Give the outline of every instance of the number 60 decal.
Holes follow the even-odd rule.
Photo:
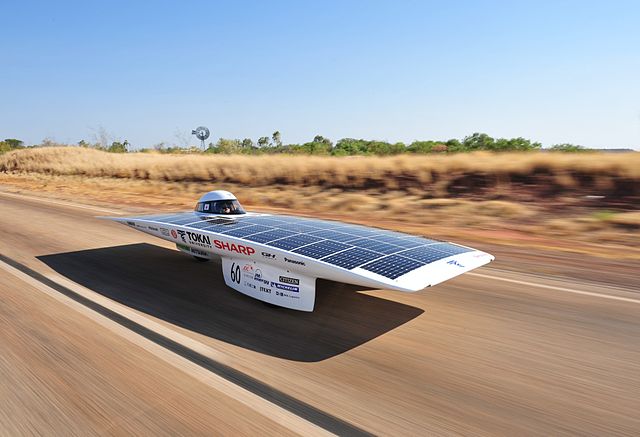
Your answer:
[[[231,264],[231,271],[230,273],[232,282],[234,282],[238,284],[240,284],[241,280],[240,266],[238,264],[237,266],[235,262]]]

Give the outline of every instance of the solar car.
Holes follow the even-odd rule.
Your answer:
[[[225,283],[233,289],[252,297],[271,304],[301,311],[313,311],[316,291],[316,279],[320,278],[367,287],[388,289],[405,292],[415,292],[434,285],[486,264],[495,259],[492,255],[472,248],[448,242],[382,229],[334,221],[286,215],[246,212],[231,192],[218,190],[203,194],[193,212],[171,213],[129,217],[107,217],[135,229],[175,243],[178,249],[203,262],[220,256]]]

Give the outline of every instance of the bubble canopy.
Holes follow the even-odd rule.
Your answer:
[[[194,209],[197,212],[212,214],[222,214],[233,215],[246,214],[246,212],[234,195],[230,192],[222,190],[217,190],[208,192],[200,198]]]

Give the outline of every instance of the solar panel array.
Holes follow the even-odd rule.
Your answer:
[[[425,265],[444,258],[474,250],[462,246],[407,234],[332,221],[310,219],[291,216],[255,216],[249,215],[222,217],[190,212],[179,214],[169,214],[139,217],[137,219],[188,227],[243,239],[247,241],[285,250],[349,270],[358,267],[391,279],[395,279],[409,272]]]

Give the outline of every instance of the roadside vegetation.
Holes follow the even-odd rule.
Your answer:
[[[403,154],[395,156],[302,156],[279,154],[254,156],[241,154],[110,153],[90,147],[22,147],[14,142],[12,150],[0,155],[0,184],[3,190],[15,190],[68,199],[164,210],[189,209],[202,193],[214,189],[226,189],[233,192],[250,208],[339,219],[445,238],[476,240],[527,247],[534,246],[609,256],[640,257],[640,154],[508,152],[500,153],[481,151],[466,153]]]
[[[276,131],[270,136],[262,136],[255,141],[251,138],[237,139],[220,138],[216,143],[211,143],[203,150],[194,146],[182,146],[160,143],[150,148],[137,149],[126,140],[111,141],[112,136],[102,129],[93,143],[82,140],[73,145],[59,144],[52,140],[46,139],[32,147],[76,146],[114,153],[133,153],[191,154],[294,155],[347,156],[388,156],[406,154],[453,154],[480,151],[497,152],[526,152],[543,150],[558,152],[583,152],[594,151],[578,145],[568,144],[558,144],[542,150],[542,144],[523,138],[494,138],[484,133],[475,133],[462,139],[436,140],[416,140],[409,144],[400,142],[392,143],[384,141],[349,138],[343,138],[334,143],[321,135],[316,135],[311,141],[299,144],[284,144],[280,132]],[[21,140],[8,139],[0,143],[0,153],[23,147]],[[180,135],[182,144],[188,144],[191,138]]]

